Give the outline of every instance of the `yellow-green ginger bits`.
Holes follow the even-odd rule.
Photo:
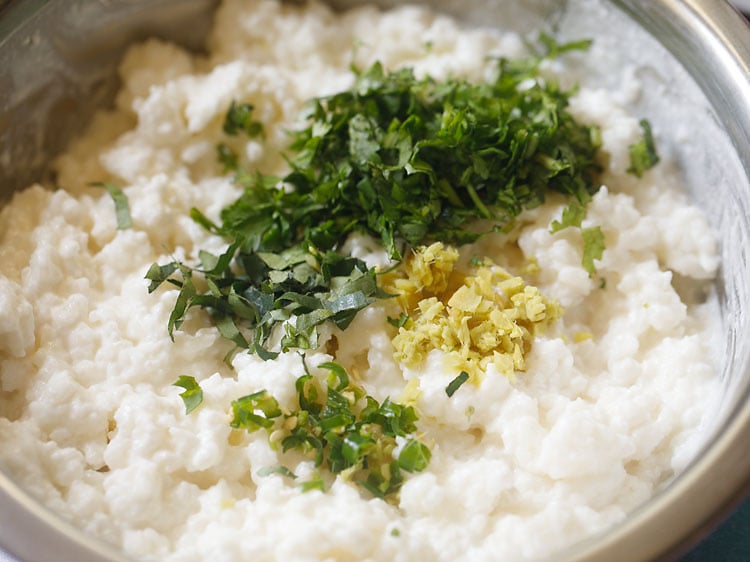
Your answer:
[[[401,291],[399,299],[411,319],[401,327],[393,340],[395,358],[406,366],[415,367],[424,361],[429,352],[436,349],[444,352],[451,367],[468,373],[473,380],[479,381],[491,362],[499,372],[512,377],[516,371],[526,371],[526,358],[532,347],[534,336],[541,333],[561,315],[561,307],[523,279],[486,260],[471,275],[463,276],[454,269],[459,253],[453,248],[436,243],[426,247],[420,247],[406,263],[401,277],[391,281],[392,287]]]

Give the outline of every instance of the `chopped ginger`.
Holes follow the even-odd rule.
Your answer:
[[[427,247],[422,247],[406,260],[403,270],[385,277],[382,282],[387,292],[398,295],[399,304],[406,311],[413,309],[420,298],[441,293],[447,289],[449,278],[453,271],[458,257],[458,251],[454,248],[437,242]]]
[[[388,279],[388,289],[399,293],[399,302],[410,319],[399,331],[393,340],[396,360],[412,367],[420,364],[431,350],[438,349],[446,353],[446,359],[452,368],[466,371],[476,383],[491,362],[499,372],[511,377],[518,371],[526,371],[526,356],[531,348],[534,336],[543,331],[561,315],[561,309],[557,303],[546,298],[536,287],[526,284],[523,279],[486,260],[475,270],[474,275],[464,276],[454,269],[459,253],[453,248],[436,243],[428,247],[420,247],[406,263],[403,271]]]

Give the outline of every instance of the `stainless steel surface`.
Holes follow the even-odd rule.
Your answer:
[[[115,76],[117,62],[129,43],[154,35],[178,42],[192,49],[200,49],[211,23],[211,8],[217,3],[213,0],[96,1],[70,0],[55,2],[44,0],[13,0],[0,16],[0,134],[0,203],[10,190],[19,189],[41,179],[50,180],[42,175],[50,156],[58,152],[83,125],[90,116],[94,107],[100,107],[113,97],[117,87]]]
[[[470,22],[502,26],[521,20],[524,31],[543,26],[572,37],[600,30],[602,52],[612,51],[609,68],[581,68],[581,76],[595,85],[612,85],[610,68],[640,64],[639,79],[659,94],[634,100],[634,109],[666,131],[683,127],[683,142],[671,148],[671,154],[682,169],[692,197],[705,209],[721,240],[722,267],[718,283],[724,334],[719,355],[724,392],[715,412],[710,442],[687,470],[619,526],[553,557],[557,561],[638,561],[672,557],[708,531],[748,491],[750,479],[750,383],[750,264],[747,257],[750,244],[750,34],[744,22],[729,5],[717,0],[612,0],[615,9],[606,9],[604,0],[478,0],[474,2],[450,0],[431,3]],[[0,14],[0,199],[42,175],[46,161],[82,126],[92,109],[83,99],[105,104],[117,85],[111,74],[126,43],[153,33],[199,48],[213,2],[198,0],[111,0],[107,2],[15,1]],[[116,552],[88,538],[50,514],[0,473],[0,542],[22,560],[122,560]],[[574,10],[585,2],[597,8],[581,19]],[[336,6],[352,5],[356,0],[332,0]],[[398,4],[398,0],[384,0],[380,4]],[[630,17],[639,25],[625,25]]]
[[[48,511],[37,502],[29,497],[0,472],[0,543],[14,556],[24,562],[48,561],[71,562],[97,562],[101,561],[126,562],[128,559],[109,546],[89,537]]]
[[[196,50],[202,47],[211,22],[211,11],[217,2],[210,0],[127,0],[101,1],[73,0],[61,2],[42,0],[13,0],[0,14],[0,203],[8,198],[13,191],[38,180],[52,181],[46,173],[46,164],[74,135],[80,133],[95,108],[105,106],[117,90],[115,73],[118,60],[129,43],[154,34]],[[49,561],[72,562],[124,561],[125,557],[110,547],[85,535],[44,508],[0,472],[0,544],[12,555],[25,562]]]

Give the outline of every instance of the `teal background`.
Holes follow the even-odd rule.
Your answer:
[[[750,562],[750,498],[746,498],[736,511],[713,532],[686,555],[679,559],[679,562]]]

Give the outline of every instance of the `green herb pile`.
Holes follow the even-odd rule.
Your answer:
[[[404,247],[438,240],[458,244],[474,241],[488,229],[508,229],[521,211],[541,204],[549,190],[567,194],[582,220],[586,204],[596,190],[598,129],[577,123],[566,110],[570,93],[538,75],[543,57],[589,46],[587,42],[558,45],[546,38],[547,55],[516,61],[498,59],[496,80],[476,85],[460,79],[417,78],[409,68],[388,73],[378,64],[359,74],[352,90],[311,101],[307,127],[293,134],[288,160],[290,170],[283,178],[248,172],[227,143],[218,146],[219,160],[245,190],[238,200],[221,211],[221,224],[215,224],[195,208],[191,216],[211,232],[228,239],[229,249],[220,257],[201,251],[199,267],[192,268],[182,263],[154,264],[147,274],[151,292],[167,281],[181,290],[168,324],[170,335],[181,326],[189,310],[196,306],[209,310],[222,334],[237,346],[268,358],[276,355],[268,340],[276,326],[283,323],[285,331],[280,350],[315,348],[318,326],[329,320],[344,329],[357,312],[383,295],[377,288],[374,272],[362,262],[337,252],[349,234],[362,231],[379,239],[392,258],[399,259]],[[253,119],[251,104],[231,104],[223,128],[227,135],[263,136],[263,125]],[[194,278],[197,274],[205,280],[206,290],[199,290]],[[489,227],[477,229],[480,220]]]
[[[309,127],[296,133],[291,146],[290,172],[281,179],[236,174],[246,189],[242,197],[222,213],[223,224],[215,230],[228,238],[241,239],[244,250],[280,251],[300,242],[324,249],[336,248],[352,231],[364,231],[380,239],[391,257],[399,259],[404,241],[412,246],[437,239],[457,245],[476,240],[480,234],[467,228],[475,219],[489,219],[496,228],[508,225],[523,209],[540,205],[549,189],[586,201],[597,188],[592,180],[596,167],[594,159],[598,145],[598,132],[575,122],[565,110],[569,96],[553,83],[540,80],[532,62],[513,63],[503,60],[498,62],[498,79],[492,83],[474,84],[455,79],[439,83],[431,78],[417,79],[409,68],[386,74],[378,63],[360,75],[352,90],[312,102]],[[281,182],[283,190],[267,187]]]
[[[283,412],[277,400],[264,390],[240,398],[232,402],[233,419],[230,426],[252,432],[266,428],[273,442],[280,446],[283,452],[296,451],[313,459],[315,467],[328,470],[331,474],[341,474],[370,492],[375,498],[392,499],[403,484],[403,472],[418,472],[424,470],[429,463],[431,455],[429,448],[415,437],[417,416],[413,407],[399,404],[386,399],[381,403],[367,394],[363,388],[351,381],[345,369],[336,363],[328,362],[319,366],[329,371],[327,384],[323,387],[309,372],[296,380],[297,408],[290,412]],[[181,395],[189,414],[202,402],[202,391],[194,378],[183,376],[174,384],[186,389]],[[275,473],[296,479],[296,475],[285,466],[263,467],[261,475]],[[303,490],[324,489],[323,478],[319,477],[305,481],[300,485]],[[396,438],[404,438],[399,448]]]
[[[627,171],[637,177],[642,177],[646,170],[650,169],[659,162],[659,157],[656,148],[650,124],[647,120],[643,119],[639,122],[642,130],[642,140],[629,146],[630,166]]]
[[[154,264],[146,275],[151,280],[150,291],[154,290],[165,280],[178,286],[181,290],[168,322],[170,335],[181,326],[189,309],[195,305],[210,310],[215,324],[222,335],[240,348],[256,353],[264,359],[275,358],[279,353],[266,348],[266,344],[275,326],[283,323],[285,332],[281,340],[281,348],[285,351],[291,348],[306,349],[317,347],[317,326],[328,320],[344,330],[359,310],[372,303],[376,297],[384,296],[377,286],[374,270],[367,268],[363,261],[331,251],[322,254],[309,247],[297,245],[278,253],[258,251],[239,252],[239,244],[236,240],[223,255],[218,257],[206,252],[200,252],[201,269],[192,269],[176,261],[162,266]],[[196,271],[203,276],[208,289],[200,293],[193,280]],[[181,278],[173,278],[173,274],[179,271]],[[285,322],[294,316],[295,323]],[[237,267],[242,273],[234,273]]]
[[[221,334],[236,345],[230,355],[241,348],[268,360],[284,350],[317,348],[319,326],[328,321],[345,330],[360,310],[387,294],[378,288],[376,271],[358,259],[340,253],[343,242],[355,231],[377,238],[392,259],[399,260],[407,247],[437,241],[459,245],[475,241],[489,231],[508,231],[521,211],[541,205],[550,191],[569,197],[562,219],[551,224],[551,232],[582,225],[590,199],[597,190],[599,130],[576,122],[566,108],[571,94],[540,75],[540,62],[571,50],[588,48],[586,41],[561,45],[543,35],[544,54],[520,60],[497,59],[496,79],[479,85],[455,78],[443,81],[416,77],[410,68],[386,73],[379,63],[357,74],[355,85],[348,91],[310,101],[306,127],[293,133],[287,156],[289,172],[279,177],[245,169],[229,137],[264,137],[263,124],[254,119],[252,104],[232,102],[222,127],[228,139],[217,147],[219,162],[243,189],[242,196],[222,211],[217,225],[196,208],[190,214],[198,224],[229,242],[226,252],[218,256],[201,250],[195,267],[177,261],[153,265],[146,275],[151,293],[166,282],[180,289],[167,326],[171,338],[194,306],[208,311]],[[377,497],[391,499],[403,483],[403,472],[421,472],[430,461],[430,449],[415,437],[417,416],[413,408],[386,400],[381,404],[354,383],[340,364],[321,365],[331,373],[326,387],[308,373],[296,381],[298,409],[288,413],[264,390],[233,401],[231,426],[252,432],[264,428],[283,452],[296,451],[311,456],[316,467],[352,479]],[[649,124],[643,121],[644,140],[631,146],[631,173],[639,176],[658,161]],[[600,227],[581,228],[584,244],[583,265],[593,276],[595,259],[601,258],[605,240]],[[177,382],[188,414],[200,405],[204,393],[193,377],[181,376]],[[122,229],[130,225],[126,204],[118,189],[103,184],[113,197]],[[469,378],[464,371],[444,389],[450,398]],[[297,478],[288,468],[275,465],[261,471]],[[324,488],[320,474],[301,485],[304,490]],[[282,326],[278,347],[270,338]],[[409,318],[388,319],[399,326]]]

